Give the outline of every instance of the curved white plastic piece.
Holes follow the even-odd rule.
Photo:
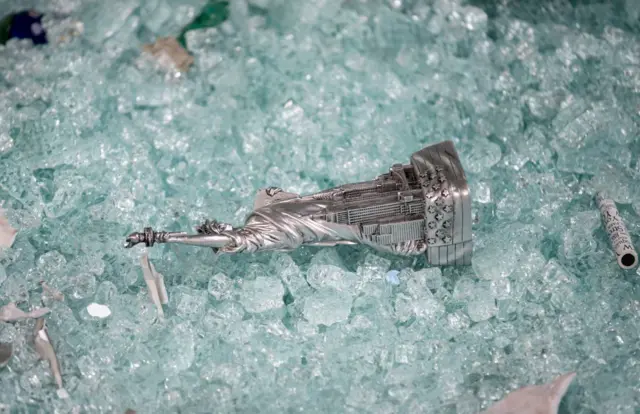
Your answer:
[[[14,302],[10,302],[10,303],[1,308],[0,309],[0,321],[7,322],[11,322],[18,321],[31,318],[36,319],[41,317],[50,312],[50,309],[45,307],[35,309],[29,312],[25,312],[18,308]]]
[[[4,214],[4,210],[0,208],[0,248],[8,248],[12,246],[16,236],[17,230],[12,227],[11,226],[8,221]]]
[[[143,272],[144,279],[147,285],[151,299],[157,309],[158,313],[161,318],[165,316],[164,315],[162,304],[168,304],[168,297],[164,283],[163,276],[158,272],[150,261],[147,254],[144,254],[140,259],[141,265]]]
[[[58,394],[59,398],[68,398],[68,393],[64,390],[60,364],[52,344],[45,322],[44,318],[37,319],[34,334],[34,344],[36,351],[41,359],[48,361],[50,368],[58,389]]]
[[[575,377],[577,373],[571,372],[555,378],[552,382],[546,384],[523,387],[508,394],[504,399],[493,405],[480,414],[510,414],[514,413],[523,414],[557,414],[561,400]]]
[[[617,262],[620,268],[625,269],[630,269],[635,267],[638,263],[638,256],[626,227],[613,200],[608,198],[602,193],[596,194],[596,202],[602,218],[605,229],[609,237],[611,245],[616,254]]]

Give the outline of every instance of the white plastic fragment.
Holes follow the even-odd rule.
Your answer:
[[[154,303],[160,316],[164,318],[164,313],[162,308],[162,304],[168,304],[168,297],[164,283],[164,279],[162,275],[156,271],[153,265],[150,261],[147,254],[145,254],[140,258],[144,279],[147,285],[152,302]]]
[[[513,413],[524,414],[557,414],[560,403],[567,390],[577,374],[573,372],[559,376],[549,383],[541,385],[526,386],[510,393],[502,400],[493,405],[480,414],[509,414]]]
[[[99,318],[106,318],[110,316],[111,312],[108,306],[100,304],[94,303],[92,303],[87,306],[87,311],[91,316]]]
[[[63,386],[62,376],[59,362],[56,355],[46,327],[44,318],[39,318],[36,322],[34,337],[34,342],[35,348],[40,358],[48,361],[54,379],[58,388],[57,393],[60,399],[68,399],[69,395]]]
[[[619,267],[623,269],[630,269],[636,266],[638,262],[638,255],[633,245],[626,227],[613,200],[606,197],[605,193],[599,192],[596,196],[596,202],[600,212],[605,229],[608,235],[613,249],[614,249]]]
[[[155,278],[156,284],[158,288],[159,299],[162,304],[168,304],[168,296],[165,285],[164,281],[164,277],[161,273],[157,272],[153,264],[150,262],[150,266]]]
[[[0,321],[7,322],[11,322],[18,321],[31,318],[36,319],[41,317],[50,312],[50,309],[45,307],[35,309],[29,312],[25,312],[18,308],[14,302],[11,302],[0,309]]]
[[[0,208],[0,248],[8,248],[12,246],[16,236],[17,230],[12,227],[9,223],[6,217],[2,208]]]

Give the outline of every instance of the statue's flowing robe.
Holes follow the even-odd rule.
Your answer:
[[[233,242],[219,250],[226,252],[250,252],[267,250],[272,251],[289,251],[297,248],[304,244],[328,245],[346,242],[361,243],[360,228],[356,225],[348,225],[328,222],[319,218],[324,215],[331,200],[318,200],[306,198],[294,198],[262,206],[253,211],[246,220],[244,227],[219,233],[229,237]]]
[[[414,255],[424,253],[427,247],[425,242],[420,240],[406,242],[393,245],[377,245],[363,237],[360,225],[355,224],[351,225],[329,222],[322,219],[333,201],[324,199],[316,199],[312,197],[300,197],[296,194],[280,192],[273,197],[263,192],[258,194],[254,211],[250,214],[242,228],[222,230],[216,232],[230,238],[232,242],[218,250],[230,253],[264,251],[291,251],[303,245],[330,246],[337,244],[366,244],[380,251],[403,255]]]

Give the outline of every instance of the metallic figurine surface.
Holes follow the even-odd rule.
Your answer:
[[[196,228],[198,233],[190,235],[182,232],[155,232],[149,227],[142,232],[128,235],[126,248],[141,243],[151,247],[156,243],[177,243],[208,247],[224,252],[289,251],[304,245],[319,246],[332,246],[340,244],[366,244],[377,250],[402,255],[426,254],[428,262],[433,265],[470,265],[472,256],[471,202],[467,180],[452,141],[446,141],[425,148],[413,154],[409,164],[394,164],[389,172],[369,181],[344,185],[310,195],[302,196],[273,187],[259,190],[252,212],[241,229],[211,220]]]

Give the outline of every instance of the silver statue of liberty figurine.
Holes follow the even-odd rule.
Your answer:
[[[302,196],[273,187],[260,190],[255,200],[254,209],[241,228],[210,220],[196,228],[198,234],[188,234],[184,232],[156,232],[147,227],[142,233],[128,235],[126,248],[141,243],[151,247],[156,243],[175,243],[206,247],[223,252],[290,251],[303,245],[316,246],[333,246],[341,244],[365,244],[379,251],[405,255],[425,254],[431,265],[470,265],[472,256],[472,234],[471,201],[466,177],[453,143],[446,141],[425,148],[411,155],[410,164],[394,164],[388,172],[370,181],[348,184],[309,195]]]

